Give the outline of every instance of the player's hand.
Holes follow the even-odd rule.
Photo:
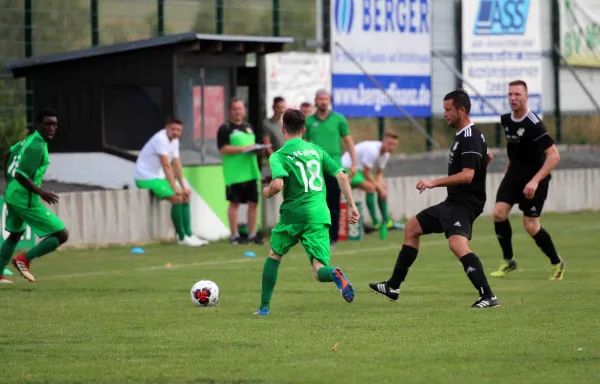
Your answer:
[[[43,191],[43,192],[40,196],[44,201],[50,204],[54,204],[58,202],[59,201],[59,197],[56,193]]]
[[[270,198],[269,193],[269,187],[264,187],[263,190],[263,197],[266,198]]]
[[[350,208],[350,215],[348,216],[348,220],[350,224],[356,224],[360,218],[360,215],[355,205]]]
[[[353,180],[351,179],[356,175],[357,171],[357,169],[356,165],[352,165],[349,169],[349,180]]]
[[[191,195],[191,190],[187,188],[183,188],[182,191],[183,191],[183,195],[187,198],[189,198]]]
[[[428,180],[421,180],[417,183],[416,187],[420,192],[421,194],[425,189],[429,189],[434,188],[434,184],[432,181]]]
[[[531,180],[525,187],[523,191],[523,193],[527,199],[532,200],[537,190],[539,183],[533,180]]]

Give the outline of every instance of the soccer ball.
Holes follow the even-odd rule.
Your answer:
[[[201,307],[214,306],[218,303],[219,299],[219,288],[215,282],[208,280],[201,280],[194,284],[191,290],[191,299],[194,304]]]

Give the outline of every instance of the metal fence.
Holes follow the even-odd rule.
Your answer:
[[[287,46],[287,50],[315,50],[306,48],[306,41],[318,39],[320,27],[327,40],[329,0],[316,1],[312,0],[0,0],[0,66],[8,59],[15,59],[88,47],[146,38],[159,35],[190,31],[201,33],[218,33],[244,35],[278,35],[295,37],[295,43]],[[23,133],[26,122],[31,120],[29,87],[25,80],[13,80],[8,72],[0,69],[0,150]],[[430,0],[433,11],[433,49],[450,63],[460,69],[460,31],[459,0]],[[589,127],[600,126],[596,112],[592,110],[583,115],[570,116],[562,112],[558,103],[555,113],[548,113],[543,117],[554,134],[564,143],[600,143],[600,133]],[[428,148],[423,136],[417,132],[403,119],[386,119],[383,124],[401,133],[403,139],[400,150],[406,152],[422,151]],[[350,122],[356,140],[374,138],[381,127],[372,119],[355,119]],[[442,120],[435,118],[418,120],[440,144],[444,145],[452,138]],[[449,89],[461,83],[448,70],[436,71],[434,62],[434,78],[446,77],[435,82]],[[547,22],[544,39],[558,45],[557,17],[551,16]],[[482,128],[497,146],[502,143],[502,135],[497,126],[491,124]],[[558,58],[551,52],[546,52],[551,58],[548,70],[553,72],[559,83]],[[552,0],[547,12],[558,12],[558,0]],[[326,13],[322,19],[318,16],[320,10]]]

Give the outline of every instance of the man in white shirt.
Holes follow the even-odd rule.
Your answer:
[[[137,188],[149,189],[157,198],[167,200],[172,203],[171,216],[178,238],[179,244],[189,246],[201,246],[209,243],[192,234],[191,225],[190,200],[190,190],[185,187],[179,155],[179,140],[182,131],[183,123],[179,118],[169,117],[166,122],[165,128],[154,134],[141,150],[136,162],[135,179]],[[177,182],[181,188],[177,187]]]
[[[379,229],[382,223],[389,228],[393,227],[394,223],[389,217],[387,206],[387,186],[384,181],[384,169],[389,161],[390,155],[394,151],[398,141],[398,135],[392,131],[386,131],[383,141],[365,141],[358,143],[355,147],[357,163],[357,172],[351,181],[352,188],[358,188],[366,192],[366,203],[376,229]],[[351,165],[351,158],[347,151],[342,157],[342,166],[348,170]],[[382,222],[378,221],[375,203],[375,192],[378,196],[378,203],[382,216]]]

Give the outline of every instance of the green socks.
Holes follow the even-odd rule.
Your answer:
[[[261,304],[260,308],[270,308],[270,304],[274,289],[277,281],[278,271],[280,261],[274,259],[268,256],[265,261],[263,269],[262,282],[261,300]]]
[[[35,259],[54,251],[59,247],[60,243],[57,237],[53,236],[49,236],[33,248],[29,250],[29,251],[25,253],[25,258],[30,262]]]
[[[371,216],[373,221],[373,225],[377,225],[379,222],[377,218],[377,214],[375,202],[375,193],[367,193],[366,196],[366,202],[368,210]]]
[[[389,216],[387,204],[387,200],[382,200],[379,196],[378,199],[378,203],[380,210],[382,214],[382,221],[385,226],[390,221]]]
[[[186,235],[184,228],[184,209],[183,204],[172,204],[171,214],[171,218],[177,234],[179,240],[183,240]]]
[[[333,270],[336,268],[329,266],[324,266],[317,271],[318,280],[321,282],[333,282]]]
[[[10,261],[18,242],[12,241],[10,237],[5,240],[0,248],[0,276],[1,276],[5,268]]]
[[[183,225],[183,229],[184,233],[188,236],[192,236],[191,217],[190,207],[190,203],[188,202],[182,204]]]

